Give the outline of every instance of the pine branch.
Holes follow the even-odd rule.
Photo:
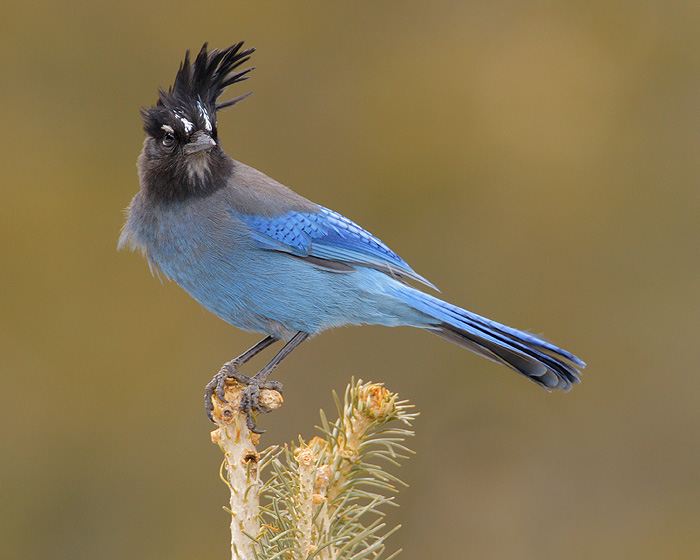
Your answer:
[[[417,414],[409,411],[413,407],[377,383],[364,383],[360,381],[348,384],[342,402],[333,392],[339,418],[332,424],[321,410],[320,436],[288,446],[268,448],[260,457],[254,447],[258,438],[247,431],[244,417],[237,408],[240,391],[235,382],[227,387],[228,406],[215,401],[215,417],[220,428],[211,435],[225,452],[224,479],[231,489],[232,551],[233,559],[284,560],[374,560],[394,558],[398,551],[388,557],[384,556],[386,539],[399,527],[389,528],[383,520],[387,507],[396,505],[393,499],[401,480],[383,469],[388,465],[398,467],[411,451],[402,444],[414,432],[390,424],[397,420],[408,426]],[[282,403],[276,392],[270,390],[273,405],[268,408],[276,408]],[[266,471],[267,480],[261,484],[259,474]]]
[[[258,535],[260,531],[259,512],[259,462],[260,456],[256,449],[259,438],[258,434],[251,433],[246,424],[246,416],[240,412],[239,404],[242,393],[241,388],[235,380],[229,379],[226,384],[225,397],[228,402],[224,403],[217,398],[212,399],[214,407],[213,417],[219,428],[211,433],[212,441],[220,446],[225,457],[221,467],[220,476],[230,489],[231,536],[232,559],[237,560],[254,560],[256,556],[250,536]],[[271,409],[278,408],[282,402],[281,395],[277,391],[263,390],[261,394],[261,402]]]

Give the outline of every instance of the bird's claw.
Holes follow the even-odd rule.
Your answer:
[[[253,412],[262,413],[270,412],[271,409],[264,405],[260,400],[260,394],[261,390],[266,389],[277,391],[281,394],[283,386],[280,382],[272,381],[262,381],[256,380],[256,377],[251,377],[249,382],[241,397],[240,406],[241,411],[246,414],[246,424],[249,430],[254,433],[259,434],[265,433],[265,430],[258,430],[253,416]]]
[[[213,422],[213,407],[212,398],[215,394],[223,403],[229,403],[225,396],[226,379],[232,378],[242,385],[247,385],[251,382],[249,377],[238,372],[238,365],[235,360],[223,365],[220,370],[205,387],[205,408],[208,418]]]
[[[253,416],[253,412],[262,413],[270,412],[269,408],[260,402],[260,392],[264,389],[274,390],[282,394],[283,384],[276,381],[265,381],[244,375],[239,372],[237,363],[233,361],[225,364],[206,386],[205,391],[205,408],[209,419],[213,422],[213,407],[212,398],[215,394],[224,404],[228,402],[225,396],[226,380],[232,378],[245,387],[242,393],[240,403],[240,410],[246,414],[246,424],[250,431],[257,434],[262,434],[265,430],[258,430]]]

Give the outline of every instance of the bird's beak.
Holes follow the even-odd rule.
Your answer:
[[[207,134],[200,131],[195,134],[189,143],[184,146],[183,150],[186,155],[190,155],[209,150],[217,143]]]

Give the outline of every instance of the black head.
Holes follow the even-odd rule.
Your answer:
[[[147,136],[139,162],[142,185],[149,194],[164,200],[180,200],[194,196],[203,196],[224,185],[232,164],[230,159],[221,149],[218,143],[216,115],[218,110],[230,106],[247,97],[249,93],[224,102],[217,102],[218,98],[228,86],[247,79],[252,67],[241,71],[234,71],[249,59],[254,49],[242,50],[242,42],[221,51],[214,49],[208,52],[206,42],[192,63],[188,50],[179,69],[172,87],[166,92],[160,88],[158,101],[155,106],[141,111]]]

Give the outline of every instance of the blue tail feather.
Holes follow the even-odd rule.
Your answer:
[[[434,319],[435,323],[430,323],[424,328],[438,335],[490,359],[506,365],[547,389],[560,388],[566,391],[579,381],[580,369],[585,368],[585,363],[573,354],[554,345],[532,334],[506,326],[450,304],[430,295],[408,287],[403,287],[394,294],[415,309]]]

